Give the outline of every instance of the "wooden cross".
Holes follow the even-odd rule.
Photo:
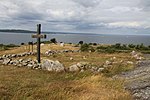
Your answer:
[[[38,24],[37,27],[37,34],[33,34],[32,37],[33,38],[37,38],[37,59],[38,63],[42,62],[40,60],[40,39],[42,38],[46,38],[46,35],[41,35],[41,24]]]

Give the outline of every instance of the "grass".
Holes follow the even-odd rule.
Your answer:
[[[111,78],[106,77],[102,75],[94,75],[89,72],[79,73],[52,73],[45,71],[37,70],[33,70],[25,68],[20,68],[9,66],[0,66],[0,94],[1,100],[11,100],[9,99],[16,100],[36,100],[34,99],[43,100],[131,100],[132,98],[130,94],[126,91],[123,88],[124,82],[120,80],[114,80]]]
[[[34,70],[26,68],[20,68],[13,66],[6,66],[0,65],[0,96],[1,100],[11,100],[9,99],[16,100],[132,100],[132,97],[129,92],[124,90],[124,81],[122,80],[115,80],[109,77],[124,71],[131,70],[134,66],[118,64],[114,64],[114,66],[100,74],[94,74],[90,72],[86,71],[81,73],[80,72],[76,73],[54,73],[46,71],[38,70]],[[102,65],[106,60],[110,60],[110,58],[115,57],[118,62],[122,60],[125,61],[134,61],[134,59],[130,57],[129,53],[113,53],[111,54],[107,53],[93,52],[69,53],[57,54],[53,56],[48,56],[42,55],[48,50],[67,50],[65,49],[77,50],[80,48],[78,47],[73,47],[76,45],[67,44],[63,47],[58,46],[60,45],[50,44],[52,45],[47,44],[43,46],[42,47],[41,53],[42,59],[44,59],[59,60],[65,67],[69,67],[70,65],[75,64],[81,61],[88,62],[98,66]],[[27,52],[28,50],[28,46],[23,46],[15,48],[8,50],[2,51],[1,50],[0,55]],[[31,58],[36,59],[35,56],[31,56],[27,57],[22,57],[25,58]],[[87,59],[83,59],[83,56],[87,57],[85,58]],[[74,58],[72,59],[74,60],[70,60],[70,57]],[[34,51],[36,47],[37,46],[34,46]]]

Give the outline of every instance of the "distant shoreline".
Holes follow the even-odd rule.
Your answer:
[[[81,33],[77,32],[79,33],[75,32],[77,33],[73,32],[41,32],[44,34],[67,34],[65,35],[69,34],[73,35],[71,34],[80,35],[120,35],[129,36],[133,36],[131,35],[136,36],[136,35],[139,36],[150,36],[150,34],[123,34],[113,33],[115,34],[111,33],[106,33],[108,34],[104,33]],[[17,34],[35,34],[36,32],[37,31],[24,30],[10,29],[0,29],[0,34],[3,33],[15,34],[13,33]]]

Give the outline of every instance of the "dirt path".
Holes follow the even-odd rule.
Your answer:
[[[144,55],[146,59],[147,60],[140,61],[137,65],[137,66],[134,70],[127,72],[121,74],[120,77],[125,79],[127,82],[127,84],[125,86],[126,89],[131,91],[132,94],[135,100],[150,100],[150,55],[146,54],[147,55]]]

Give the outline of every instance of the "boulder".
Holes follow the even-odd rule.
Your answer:
[[[81,69],[88,69],[89,65],[89,63],[85,62],[81,62],[77,63],[77,66]]]
[[[17,64],[18,67],[22,67],[22,64]]]
[[[11,59],[7,58],[3,60],[3,64],[7,65],[8,64],[10,63]]]
[[[65,69],[63,65],[58,61],[55,61],[46,59],[42,61],[41,68],[49,71],[60,72],[64,71]]]
[[[24,62],[22,64],[23,66],[27,66],[28,64]]]
[[[16,54],[12,54],[11,57],[17,57],[17,55]]]
[[[70,66],[68,70],[71,72],[78,72],[80,70],[78,66],[76,64],[71,66]]]
[[[23,60],[24,59],[19,59],[19,62],[22,62]]]
[[[104,71],[104,68],[98,68],[97,72],[100,72]]]
[[[1,56],[4,58],[7,56],[5,55]]]
[[[32,68],[34,66],[32,64],[28,64],[27,67]]]

